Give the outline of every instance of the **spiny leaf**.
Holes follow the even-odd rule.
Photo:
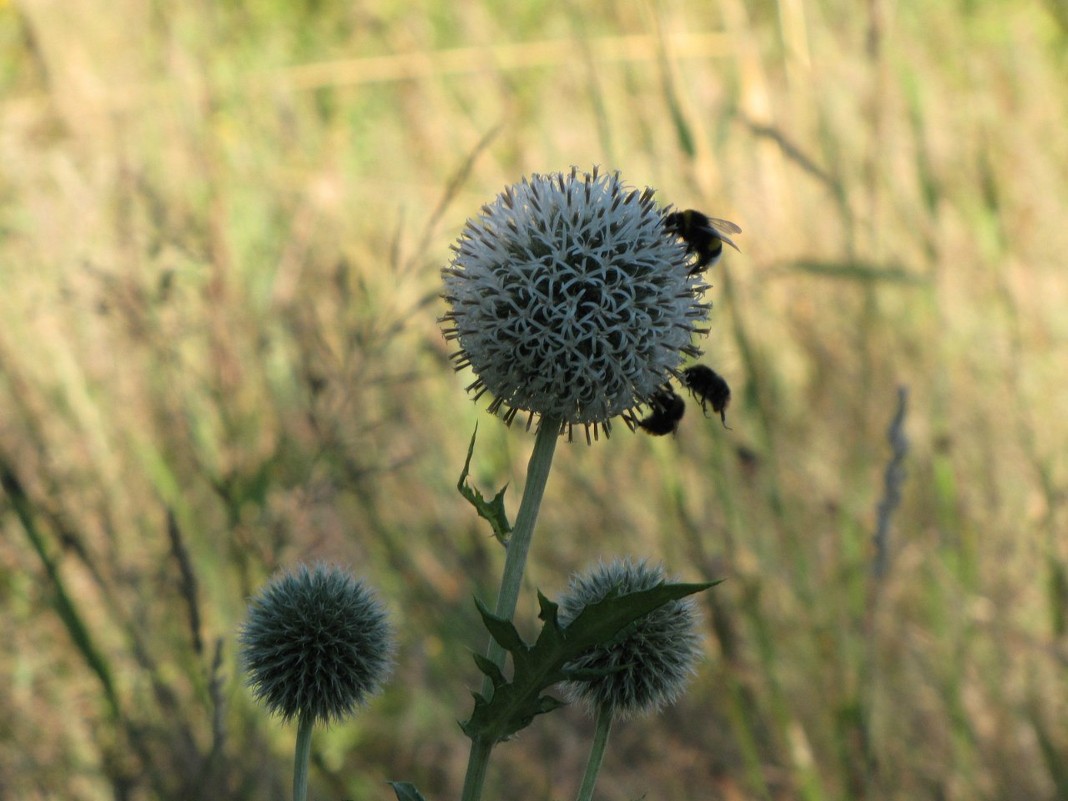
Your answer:
[[[566,702],[560,700],[550,696],[540,696],[538,703],[538,708],[537,713],[542,714],[547,713],[566,705]]]
[[[620,663],[611,667],[597,668],[565,668],[563,671],[566,681],[572,682],[589,681],[600,679],[610,674],[618,672],[630,668],[629,663]]]
[[[398,801],[427,801],[416,788],[415,785],[409,782],[390,782],[390,784],[396,794]]]
[[[507,682],[499,667],[491,660],[480,654],[474,653],[473,657],[478,667],[485,675],[489,677],[495,688]]]
[[[469,445],[466,459],[457,486],[459,492],[475,509],[478,515],[489,522],[493,530],[494,537],[503,545],[507,545],[512,526],[508,520],[504,504],[504,496],[507,489],[507,484],[495,495],[491,501],[486,501],[480,490],[469,485],[467,480],[477,432],[477,423]]]
[[[596,646],[612,641],[619,633],[664,604],[707,589],[718,582],[694,584],[661,584],[649,589],[625,594],[615,594],[587,607],[564,629],[559,625],[558,606],[539,592],[540,616],[544,624],[533,646],[524,642],[511,622],[497,617],[476,600],[480,614],[494,639],[512,656],[513,672],[511,681],[505,680],[498,670],[499,683],[476,658],[481,670],[493,678],[494,692],[489,699],[476,694],[473,714],[461,727],[469,737],[495,743],[507,739],[526,726],[537,716],[558,708],[563,702],[541,693],[552,685],[578,675],[564,666]]]
[[[489,632],[495,641],[504,649],[510,651],[524,647],[523,640],[511,622],[495,616],[476,596],[475,600],[476,606]]]

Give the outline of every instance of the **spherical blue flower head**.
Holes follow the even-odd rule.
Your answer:
[[[311,716],[314,723],[327,723],[348,717],[370,695],[377,691],[390,672],[393,646],[385,610],[366,587],[341,568],[320,564],[310,568],[302,564],[293,572],[273,578],[250,603],[248,615],[239,635],[242,663],[255,698],[286,720]]]
[[[451,356],[457,369],[470,366],[478,379],[467,388],[478,398],[488,392],[493,398],[489,408],[510,423],[518,412],[558,418],[566,425],[603,426],[608,433],[610,419],[620,414],[631,424],[636,413],[675,372],[684,358],[701,354],[692,341],[710,308],[699,300],[707,286],[699,274],[693,274],[686,246],[663,225],[664,211],[655,204],[652,189],[634,190],[621,183],[618,174],[602,174],[595,168],[592,173],[534,175],[508,188],[465,225],[449,266],[443,270],[444,296],[451,308],[443,318],[446,339],[458,341],[460,349]]]
[[[564,683],[564,690],[570,700],[586,702],[593,710],[604,709],[621,718],[653,712],[674,702],[682,692],[692,675],[701,652],[696,605],[692,598],[688,597],[663,605],[625,629],[610,643],[596,647],[569,664],[568,668],[605,671],[601,676]],[[612,594],[624,594],[653,588],[665,581],[663,567],[649,565],[643,561],[616,560],[608,564],[600,564],[589,572],[572,577],[568,590],[559,602],[559,621],[565,627],[587,607]]]

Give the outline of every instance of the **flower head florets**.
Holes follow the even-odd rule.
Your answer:
[[[508,188],[466,224],[444,276],[444,297],[451,308],[443,318],[446,338],[460,343],[452,358],[457,369],[470,366],[477,378],[468,388],[478,397],[488,392],[493,398],[489,408],[510,423],[518,412],[556,419],[567,429],[572,425],[609,429],[609,419],[621,415],[631,424],[636,412],[677,370],[684,357],[700,355],[693,341],[709,309],[700,299],[707,286],[700,275],[692,272],[686,245],[664,226],[664,210],[655,204],[652,189],[636,190],[622,184],[617,174],[602,174],[596,168],[590,173],[534,175]]]
[[[698,618],[695,602],[689,597],[664,604],[623,631],[611,642],[595,647],[567,667],[600,673],[594,677],[565,683],[564,690],[571,701],[581,700],[594,710],[606,710],[617,718],[650,713],[674,702],[688,683],[700,654],[700,641],[697,630]],[[572,577],[568,590],[559,601],[559,621],[565,627],[587,607],[603,600],[611,594],[623,594],[650,589],[665,581],[663,567],[620,559]]]
[[[239,635],[242,663],[255,697],[286,720],[309,717],[315,723],[328,723],[348,717],[370,695],[377,691],[390,672],[393,646],[385,611],[371,591],[340,567],[318,564],[311,568],[301,564],[297,570],[274,578],[251,600],[248,615]]]

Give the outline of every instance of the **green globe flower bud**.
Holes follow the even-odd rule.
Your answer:
[[[310,567],[302,564],[294,571],[275,577],[251,600],[248,615],[239,635],[242,663],[255,698],[284,719],[309,719],[318,724],[338,721],[348,716],[383,684],[391,669],[393,644],[384,608],[369,590],[342,568],[321,564]]]
[[[698,617],[694,600],[689,597],[662,605],[620,633],[612,642],[594,648],[567,667],[602,672],[598,677],[566,682],[563,688],[570,701],[585,701],[594,711],[605,710],[613,717],[622,718],[654,712],[674,702],[682,692],[691,677],[700,654],[700,641],[697,631]],[[602,600],[610,594],[624,594],[653,588],[665,581],[663,567],[620,559],[572,577],[567,591],[559,602],[559,620],[564,627],[587,607]]]

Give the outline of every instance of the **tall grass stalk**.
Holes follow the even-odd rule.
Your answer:
[[[52,588],[56,612],[76,648],[89,668],[100,681],[113,721],[121,720],[121,708],[113,677],[113,670],[96,643],[90,627],[84,620],[60,572],[56,562],[49,553],[47,544],[37,524],[30,499],[12,469],[4,463],[0,463],[0,483],[9,501],[13,506],[24,531],[44,569]]]

